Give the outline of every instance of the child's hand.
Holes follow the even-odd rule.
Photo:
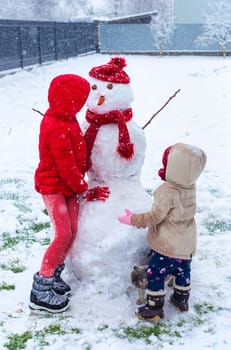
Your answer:
[[[89,189],[83,193],[79,195],[77,195],[77,202],[80,203],[84,200],[87,201],[95,201],[97,200],[104,201],[109,197],[110,193],[110,189],[107,187],[100,187],[98,186],[91,189]]]
[[[131,225],[132,225],[131,220],[131,218],[133,214],[133,212],[128,209],[125,209],[125,211],[126,215],[119,215],[118,218],[119,221],[124,224]]]
[[[100,187],[98,186],[88,190],[85,199],[87,201],[94,201],[98,200],[100,201],[104,201],[109,197],[110,193],[110,189],[107,187]]]

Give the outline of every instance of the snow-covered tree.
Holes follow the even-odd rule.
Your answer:
[[[101,0],[101,7],[98,7],[98,9],[97,14],[106,15],[108,15],[108,17],[129,16],[130,15],[139,14],[147,12],[152,12],[156,10],[160,2],[164,5],[167,11],[172,7],[173,1],[174,0],[131,0]],[[95,7],[97,0],[91,0]]]
[[[127,0],[123,0],[122,3],[121,10],[123,15],[127,15],[141,13],[150,12],[154,10],[156,6],[157,0],[132,0],[134,1]]]
[[[156,10],[160,2],[165,5],[166,9],[169,9],[169,4],[173,2],[173,0],[101,0],[16,0],[4,0],[0,7],[0,18],[4,19],[39,20],[56,20],[60,21],[65,20],[92,15],[100,17],[112,17],[125,16],[147,12],[151,12]]]
[[[82,16],[93,14],[92,0],[16,0],[18,1],[10,0],[5,0],[3,4],[1,4],[0,9],[0,18],[3,19],[31,20],[44,20],[61,21]]]
[[[31,0],[32,7],[33,9],[34,19],[43,20],[52,20],[55,16],[56,10],[59,4],[59,0]]]
[[[153,15],[152,18],[150,25],[151,32],[154,46],[159,50],[160,55],[162,55],[164,50],[166,47],[166,45],[170,43],[173,34],[175,29],[175,27],[172,13],[169,11],[169,7],[166,7],[166,1],[163,1],[159,0],[156,8],[157,14],[158,15]]]
[[[221,1],[217,1],[209,3],[208,11],[205,15],[205,23],[202,29],[202,33],[197,39],[195,43],[199,47],[210,47],[211,44],[218,44],[222,51],[223,57],[227,57],[226,56],[227,43],[231,43],[231,0],[223,0]]]
[[[3,19],[7,19],[28,20],[33,19],[34,14],[33,11],[33,7],[32,0],[18,0],[17,2],[12,0],[4,0],[4,2],[1,2],[0,9],[0,18]]]
[[[90,0],[61,0],[57,1],[59,2],[58,6],[56,9],[56,19],[62,21],[60,20],[67,19],[74,19],[80,17],[88,16],[94,14],[93,7]]]

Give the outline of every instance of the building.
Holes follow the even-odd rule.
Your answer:
[[[174,15],[175,23],[178,24],[203,24],[204,22],[204,16],[208,9],[209,4],[211,4],[217,0],[174,0]]]

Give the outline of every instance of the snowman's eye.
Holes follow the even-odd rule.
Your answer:
[[[111,83],[110,82],[107,86],[108,89],[112,89],[113,88],[113,84]]]
[[[96,90],[97,89],[97,85],[95,84],[91,86],[92,91],[93,90]]]

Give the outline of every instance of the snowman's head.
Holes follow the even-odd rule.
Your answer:
[[[113,110],[119,110],[123,111],[130,107],[131,103],[134,99],[132,90],[130,84],[111,83],[102,81],[92,78],[90,80],[91,87],[91,91],[88,98],[87,102],[87,106],[89,110],[95,113],[99,114],[103,114]]]
[[[91,91],[89,97],[87,101],[87,106],[89,110],[95,113],[99,114],[103,114],[113,110],[119,110],[123,111],[130,107],[130,105],[134,98],[132,90],[130,84],[130,79],[126,72],[122,69],[127,65],[125,59],[120,57],[116,57],[111,59],[111,61],[105,65],[95,67],[91,69],[89,73],[91,86]]]

